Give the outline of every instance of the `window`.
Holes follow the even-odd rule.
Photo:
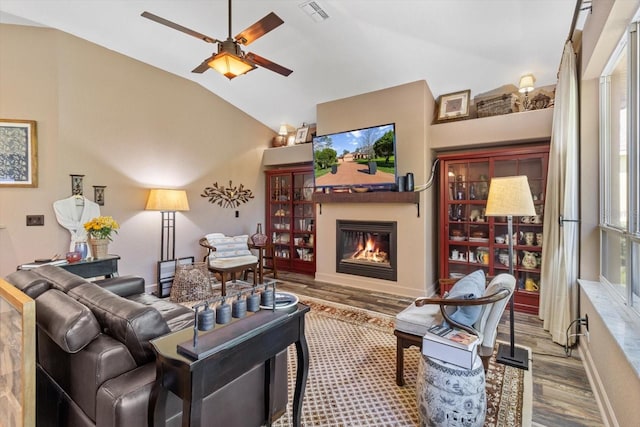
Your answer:
[[[600,173],[602,178],[600,191],[601,279],[612,286],[628,305],[640,313],[640,286],[638,273],[640,269],[640,237],[638,208],[640,201],[638,190],[640,163],[638,156],[638,145],[640,126],[639,120],[640,114],[639,95],[640,83],[638,45],[640,24],[634,23],[612,56],[600,80],[600,120],[601,124],[600,147]]]

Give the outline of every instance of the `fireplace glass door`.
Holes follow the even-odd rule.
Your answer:
[[[397,278],[396,264],[396,222],[362,221],[351,221],[337,220],[336,253],[336,272],[396,281]]]

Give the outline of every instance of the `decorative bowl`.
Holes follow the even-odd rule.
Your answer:
[[[357,193],[364,193],[369,191],[369,189],[368,187],[364,187],[354,186],[353,188],[352,186],[352,191],[353,191]]]
[[[67,252],[66,255],[66,259],[68,263],[73,263],[77,262],[81,260],[81,253],[78,251],[74,251],[70,252]]]

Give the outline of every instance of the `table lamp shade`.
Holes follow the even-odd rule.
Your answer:
[[[487,216],[535,216],[536,213],[528,181],[526,176],[511,176],[509,177],[494,177],[491,180],[485,214]]]
[[[185,190],[159,189],[152,189],[149,194],[145,210],[170,211],[189,211],[189,206],[187,196]]]

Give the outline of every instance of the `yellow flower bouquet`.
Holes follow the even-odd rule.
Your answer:
[[[118,223],[110,216],[99,216],[84,224],[84,227],[90,237],[96,239],[107,239],[112,242],[111,234],[113,233],[117,234],[119,227]]]

